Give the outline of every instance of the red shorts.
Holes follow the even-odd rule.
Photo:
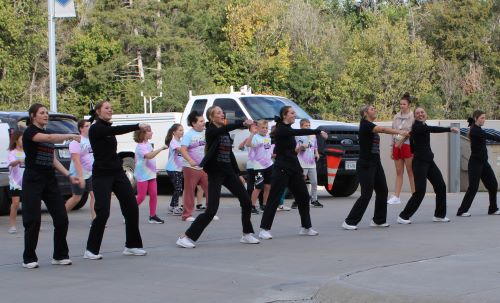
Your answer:
[[[414,157],[413,156],[412,152],[411,154],[410,144],[402,144],[402,146],[398,148],[394,146],[392,150],[393,160],[405,159]]]

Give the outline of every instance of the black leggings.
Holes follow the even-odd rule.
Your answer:
[[[479,160],[471,158],[468,164],[468,170],[469,186],[464,197],[460,207],[457,212],[457,215],[460,215],[468,211],[478,190],[479,186],[479,181],[482,181],[484,185],[487,189],[489,194],[489,205],[488,214],[492,214],[498,210],[497,203],[497,198],[498,184],[494,173],[492,169],[487,160]]]
[[[106,224],[110,214],[111,193],[114,192],[120,204],[121,211],[125,219],[126,229],[126,238],[125,247],[130,248],[142,248],[143,246],[138,224],[138,216],[139,212],[137,202],[131,185],[124,172],[120,171],[112,175],[93,175],[92,179],[95,198],[95,208],[96,216],[92,223],[89,234],[87,245],[87,250],[94,254],[98,254],[100,249]]]
[[[439,169],[433,160],[429,161],[425,161],[415,158],[414,159],[412,165],[414,175],[415,191],[412,195],[403,211],[399,215],[402,219],[409,220],[418,209],[426,194],[426,190],[427,180],[429,180],[434,189],[436,196],[436,206],[434,216],[440,218],[444,218],[446,215],[446,185]]]
[[[260,227],[266,230],[270,230],[272,226],[277,209],[285,189],[288,187],[294,196],[297,203],[301,221],[301,226],[307,229],[312,227],[310,215],[309,203],[310,197],[302,172],[293,173],[289,173],[278,167],[274,166],[270,193],[269,194],[268,200],[263,213]]]
[[[65,203],[62,198],[54,172],[48,173],[42,173],[32,170],[27,169],[24,173],[23,180],[23,190],[21,194],[22,204],[22,211],[23,225],[25,229],[24,235],[25,239],[25,247],[23,255],[23,262],[26,263],[36,262],[38,259],[35,251],[37,246],[41,221],[41,200],[43,200],[53,220],[54,232],[54,246],[53,259],[60,260],[69,258],[69,251],[66,239],[68,228],[68,219],[65,207]]]
[[[373,221],[377,224],[382,224],[386,223],[387,211],[387,203],[388,189],[385,174],[382,166],[380,160],[374,160],[370,161],[364,160],[358,160],[356,168],[361,190],[361,194],[353,206],[345,221],[349,225],[357,225],[361,220],[366,210],[374,191],[376,194]]]
[[[208,183],[207,206],[206,211],[198,216],[185,233],[187,237],[188,237],[194,241],[197,241],[201,234],[211,221],[216,214],[219,206],[221,190],[223,184],[232,194],[238,198],[241,208],[241,220],[243,228],[243,234],[252,233],[254,232],[251,220],[251,200],[246,190],[238,176],[234,173],[214,172],[216,173],[207,173],[208,177]]]
[[[174,188],[174,192],[173,192],[171,201],[170,206],[173,207],[177,207],[179,204],[179,199],[182,195],[183,191],[183,174],[182,172],[174,171],[167,171],[167,173],[172,183]]]

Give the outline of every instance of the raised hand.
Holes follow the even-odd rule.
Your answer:
[[[324,131],[320,131],[322,132],[320,134],[323,139],[327,139],[328,138],[328,134]]]

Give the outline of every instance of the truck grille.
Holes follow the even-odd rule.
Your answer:
[[[328,133],[329,136],[327,140],[325,140],[325,147],[336,148],[344,150],[344,158],[359,158],[359,144],[358,131],[350,130],[329,130]]]

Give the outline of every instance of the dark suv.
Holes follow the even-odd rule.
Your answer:
[[[54,113],[49,113],[49,122],[46,129],[48,133],[57,133],[66,134],[71,133],[78,134],[77,119],[73,116],[68,114]],[[8,124],[10,131],[21,130],[26,129],[26,124],[28,116],[27,112],[0,112],[0,123]],[[0,168],[0,215],[8,214],[11,203],[8,194],[9,185],[8,178],[8,169],[3,164]],[[57,159],[68,169],[71,161],[71,156],[69,152],[69,142],[64,142],[60,144],[55,144]],[[56,175],[58,180],[60,189],[64,199],[70,198],[71,194],[70,180],[56,171]],[[81,208],[86,203],[89,193],[85,193],[75,209]],[[0,149],[7,149],[9,142],[0,142]],[[3,163],[7,162],[2,158]]]

